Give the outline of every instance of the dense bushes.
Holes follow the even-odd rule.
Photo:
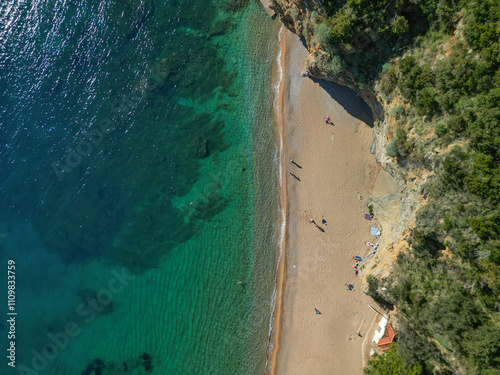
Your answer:
[[[477,270],[455,268],[448,264],[433,262],[420,258],[415,259],[409,255],[399,254],[395,274],[398,274],[398,282],[390,287],[389,292],[403,314],[408,318],[412,325],[436,340],[443,348],[453,351],[456,356],[462,357],[465,366],[470,366],[468,373],[473,374],[480,368],[485,370],[490,367],[494,368],[500,366],[500,328],[491,321],[485,313],[484,307],[477,303],[475,295],[464,290],[463,285],[469,282],[470,272],[477,274]],[[399,342],[400,347],[399,354],[405,364],[421,363],[425,370],[426,361],[437,359],[438,354],[433,344],[427,339],[423,338],[407,325],[402,325],[402,332]]]
[[[358,79],[358,83],[362,85],[371,84],[373,79],[378,75],[384,62],[390,57],[400,54],[402,49],[410,45],[418,35],[422,35],[429,30],[439,30],[451,32],[456,20],[455,14],[461,7],[463,0],[401,0],[390,2],[383,0],[350,0],[346,1],[326,1],[324,5],[325,23],[330,34],[327,39],[325,33],[317,37],[321,44],[328,39],[337,53],[343,54],[343,59],[347,59],[349,69]]]
[[[398,353],[398,348],[397,344],[392,344],[392,350],[381,356],[375,354],[374,358],[369,363],[370,367],[364,368],[364,375],[398,375],[402,374],[409,375],[420,375],[424,374],[421,364],[409,365],[405,364]]]
[[[332,43],[347,43],[350,39],[352,37],[354,24],[352,18],[352,12],[348,12],[348,8],[343,8],[337,13],[328,19],[328,24],[331,25],[330,36]]]
[[[500,328],[497,326],[481,326],[475,331],[473,331],[467,339],[463,341],[462,345],[463,349],[478,367],[490,367],[498,369],[500,368]]]
[[[317,38],[320,43],[325,44],[329,42],[330,40],[330,30],[328,26],[326,24],[322,23],[318,25],[317,32]]]
[[[396,135],[389,144],[386,149],[387,155],[391,157],[397,157],[398,159],[402,159],[406,157],[411,149],[411,145],[408,141],[406,131],[402,128],[398,127],[396,131]]]
[[[381,90],[384,95],[389,96],[394,90],[397,86],[398,82],[398,78],[396,69],[392,66],[390,66],[383,76],[380,86]]]

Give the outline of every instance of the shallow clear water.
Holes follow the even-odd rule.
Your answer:
[[[2,373],[87,374],[257,374],[264,369],[274,275],[277,210],[277,176],[270,113],[270,67],[275,41],[275,25],[255,2],[167,1],[49,1],[33,3],[11,0],[0,6],[0,19],[4,25],[0,32],[0,265],[13,258],[16,263],[16,370],[1,363]],[[4,318],[0,324],[0,347],[7,347],[7,325]]]

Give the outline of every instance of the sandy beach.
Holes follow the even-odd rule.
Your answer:
[[[283,157],[283,184],[286,195],[283,200],[286,211],[286,224],[285,243],[278,274],[276,306],[273,321],[272,349],[267,373],[293,375],[360,374],[367,359],[367,352],[374,331],[368,332],[377,315],[368,306],[371,300],[361,291],[360,276],[354,273],[354,255],[363,257],[371,251],[365,241],[375,242],[376,237],[370,235],[370,227],[375,223],[363,219],[367,211],[366,202],[370,196],[379,168],[369,150],[373,132],[369,125],[369,109],[355,93],[335,84],[313,80],[301,76],[308,53],[298,36],[283,29],[281,39],[283,77],[280,89],[279,121],[284,142]],[[324,116],[329,116],[334,124],[325,124]],[[347,291],[346,283],[355,285],[353,291]]]

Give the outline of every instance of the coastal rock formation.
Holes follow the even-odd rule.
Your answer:
[[[319,2],[312,0],[271,0],[269,7],[276,12],[283,24],[290,30],[296,34],[304,38],[305,42],[310,53],[306,63],[307,74],[312,77],[325,80],[332,81],[338,84],[349,87],[358,93],[365,101],[371,109],[372,117],[374,121],[379,120],[383,118],[383,109],[372,90],[366,89],[360,89],[356,84],[356,78],[348,71],[344,69],[341,73],[335,74],[329,66],[332,64],[332,55],[318,39],[317,35],[319,25],[322,19],[320,12]]]

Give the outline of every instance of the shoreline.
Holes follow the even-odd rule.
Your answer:
[[[279,89],[277,122],[282,144],[281,159],[281,203],[285,220],[282,246],[276,276],[276,291],[266,366],[266,375],[287,374],[323,374],[328,373],[359,374],[366,357],[365,343],[366,334],[373,319],[367,305],[369,298],[361,292],[361,277],[353,278],[352,259],[354,255],[365,255],[360,249],[367,240],[374,240],[369,235],[370,224],[362,219],[364,204],[371,193],[378,169],[369,149],[373,131],[361,119],[362,104],[353,92],[338,86],[330,91],[309,78],[299,77],[307,52],[297,36],[282,26],[280,30],[280,61],[282,73]],[[319,223],[324,217],[328,220],[319,233],[309,222],[312,217]],[[346,111],[336,100],[346,102],[355,109],[354,116]],[[357,287],[355,292],[345,292],[344,282],[354,282]],[[324,114],[331,116],[336,126],[324,126]],[[302,180],[286,179],[290,169],[299,175]],[[288,164],[289,157],[296,158],[301,165],[300,169]],[[346,233],[344,239],[338,239],[337,228]],[[319,307],[322,315],[315,315],[313,308]]]
[[[275,375],[277,366],[277,357],[280,345],[280,328],[283,304],[283,295],[286,277],[285,261],[286,257],[287,223],[287,215],[288,211],[287,200],[287,179],[285,171],[285,156],[286,152],[285,148],[283,114],[283,91],[285,79],[285,71],[284,67],[286,52],[285,28],[282,24],[278,33],[279,47],[279,61],[277,58],[278,65],[277,70],[281,71],[281,75],[278,88],[277,119],[278,131],[281,153],[279,162],[281,166],[281,176],[280,201],[282,212],[283,221],[282,226],[282,234],[281,253],[278,259],[276,281],[276,291],[274,303],[274,308],[271,319],[272,325],[269,342],[268,355],[268,360],[266,364],[266,375]]]

